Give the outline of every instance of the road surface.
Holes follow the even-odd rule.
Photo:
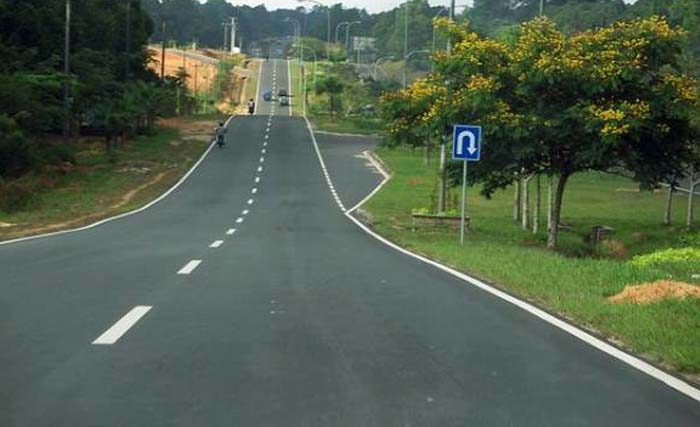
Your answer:
[[[212,151],[183,185],[150,210],[85,231],[0,246],[0,426],[9,426],[534,426],[700,426],[700,404],[527,313],[446,273],[393,250],[364,233],[341,213],[328,187],[304,121],[261,101],[256,116],[232,119],[225,149]],[[319,134],[318,142],[344,205],[351,206],[371,190],[380,180],[357,154],[371,146],[370,141]],[[276,85],[288,85],[285,61],[268,61],[263,70],[263,83],[272,84],[272,69],[276,69]]]

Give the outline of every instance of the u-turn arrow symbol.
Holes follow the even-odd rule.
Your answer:
[[[457,143],[458,145],[456,151],[459,156],[464,155],[464,139],[467,138],[469,139],[469,143],[466,149],[471,156],[477,151],[476,142],[476,138],[474,134],[470,131],[462,131],[458,136]]]

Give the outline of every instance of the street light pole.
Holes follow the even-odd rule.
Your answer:
[[[327,9],[327,35],[326,54],[326,58],[330,61],[330,53],[331,31],[331,11],[330,7],[326,7]],[[301,3],[305,2],[315,4],[321,7],[325,7],[324,4],[316,0],[297,0]]]
[[[430,50],[424,49],[420,49],[422,50],[416,50],[412,51],[409,53],[404,57],[403,78],[403,88],[406,89],[407,85],[407,63],[411,56],[415,54],[424,53],[430,53]]]
[[[349,21],[344,21],[337,24],[335,30],[335,43],[338,43],[339,36],[338,34],[341,26],[349,24]]]
[[[64,103],[64,120],[63,135],[66,139],[70,137],[70,112],[69,87],[68,76],[70,72],[70,36],[71,14],[71,0],[66,0],[65,7],[65,29],[64,52],[64,85],[63,89]]]
[[[352,21],[354,22],[349,22],[347,26],[346,27],[346,40],[345,42],[346,50],[349,51],[349,38],[350,30],[351,26],[357,24],[361,24],[361,21]]]

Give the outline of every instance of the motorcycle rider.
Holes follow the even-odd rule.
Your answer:
[[[255,110],[255,102],[252,97],[248,102],[248,106],[249,114],[254,114]]]
[[[225,143],[224,139],[227,132],[227,130],[224,124],[224,122],[219,122],[219,124],[215,129],[216,141],[218,148],[222,148]]]

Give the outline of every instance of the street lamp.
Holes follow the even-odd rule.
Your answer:
[[[426,49],[422,49],[420,50],[416,50],[412,51],[406,55],[405,55],[404,59],[403,74],[403,88],[405,89],[407,85],[407,67],[408,61],[410,57],[416,54],[425,53],[430,53],[430,50]]]
[[[327,7],[327,34],[326,55],[328,60],[330,60],[330,53],[329,48],[330,50],[331,32],[331,14],[330,16],[331,11],[330,7]],[[298,0],[298,2],[302,3],[306,2],[315,4],[320,7],[324,7],[324,4],[316,0]]]
[[[349,39],[350,29],[352,25],[361,24],[361,21],[352,21],[354,22],[349,22],[346,28],[346,40],[345,42],[346,50],[350,50],[349,47]]]
[[[338,43],[339,36],[338,35],[340,27],[344,25],[347,25],[351,22],[347,21],[342,21],[344,22],[341,22],[336,25],[335,34],[335,43]]]
[[[386,60],[395,59],[395,57],[393,56],[384,56],[386,57],[381,57],[376,60],[374,64],[373,75],[373,79],[376,81],[378,78],[378,73],[377,73],[379,65],[382,60]]]
[[[436,36],[435,25],[433,25],[432,32],[432,43],[431,52],[435,52],[436,42]],[[450,6],[444,6],[433,16],[433,21],[442,14],[442,13],[447,12],[450,10]],[[469,7],[468,5],[464,4],[462,5],[457,5],[456,4],[455,9],[460,8],[464,8]],[[432,66],[434,72],[434,63]]]
[[[283,21],[286,22],[290,22],[293,24],[294,30],[297,40],[297,44],[301,44],[301,26],[298,20],[295,18],[290,17],[286,17]],[[300,63],[302,60],[302,56],[300,51],[299,57]]]

